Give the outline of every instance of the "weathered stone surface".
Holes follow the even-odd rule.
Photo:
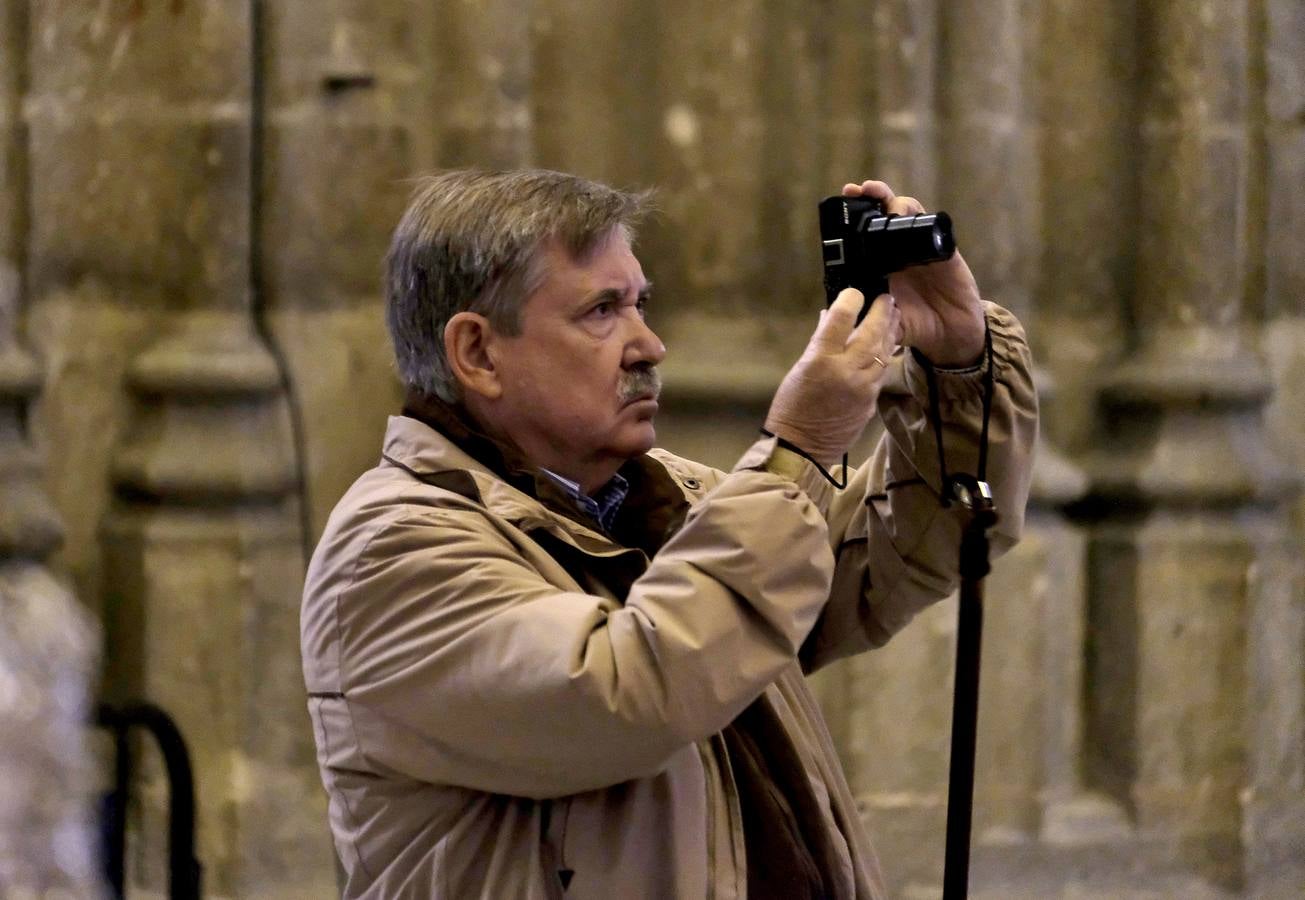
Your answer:
[[[1039,361],[1056,381],[1056,396],[1043,407],[1043,428],[1073,454],[1092,443],[1095,427],[1095,373],[1099,364],[1124,351],[1119,330],[1129,292],[1136,238],[1135,140],[1132,124],[1135,102],[1132,74],[1136,47],[1125,10],[1090,0],[1061,0],[1042,5],[1041,32],[1032,53],[1035,76],[1029,85],[1041,175],[1038,247],[1033,292],[1038,324],[1029,333]]]
[[[941,5],[941,58],[947,89],[943,94],[938,161],[942,174],[943,200],[935,205],[946,206],[958,222],[958,243],[988,296],[1026,318],[1030,314],[1029,286],[1036,246],[1037,179],[1035,147],[1025,121],[1030,117],[1025,77],[1030,69],[1023,37],[1026,28],[1036,32],[1036,21],[1029,21],[1032,7],[1014,0],[965,0]]]
[[[98,541],[98,525],[111,500],[110,456],[125,429],[130,406],[122,387],[127,366],[162,322],[163,294],[146,288],[112,287],[95,276],[89,276],[66,288],[35,282],[32,308],[26,320],[34,348],[45,364],[45,385],[32,410],[33,438],[45,466],[44,484],[63,517],[67,537],[54,560],[73,575],[78,595],[93,609],[100,609],[102,553]]]
[[[1264,255],[1266,263],[1266,305],[1271,315],[1305,316],[1305,264],[1305,260],[1292,236],[1301,234],[1305,227],[1305,201],[1291,188],[1305,182],[1305,125],[1292,128],[1271,128],[1268,139],[1268,203]]]
[[[1279,527],[1270,520],[1243,519],[1237,527],[1215,515],[1155,515],[1141,525],[1106,527],[1095,533],[1089,572],[1092,588],[1090,677],[1095,689],[1088,694],[1088,770],[1090,781],[1127,806],[1137,822],[1139,843],[1168,848],[1175,862],[1232,890],[1244,886],[1244,797],[1252,782],[1245,736],[1258,714],[1249,703],[1254,694],[1269,687],[1248,682],[1249,640],[1264,640],[1264,635],[1248,636],[1253,619],[1247,574],[1263,563],[1260,547],[1271,546]]]
[[[1139,55],[1142,84],[1140,118],[1141,185],[1137,320],[1147,325],[1165,322],[1208,325],[1225,329],[1235,326],[1243,295],[1247,250],[1243,238],[1248,212],[1248,16],[1245,6],[1188,1],[1146,5],[1139,33],[1143,40]]]
[[[657,11],[640,0],[538,0],[531,26],[532,82],[530,91],[535,163],[593,178],[626,188],[651,186],[653,167],[662,123],[658,110],[658,55],[647,52],[647,44],[658,31]]]
[[[200,100],[228,100],[248,97],[249,78],[248,57],[231,50],[242,45],[249,28],[247,4],[146,0],[128,3],[88,4],[73,0],[43,0],[30,4],[32,86],[38,93],[83,99],[108,112],[128,97],[152,100],[164,106]]]
[[[274,4],[267,9],[263,64],[267,79],[260,237],[269,307],[293,306],[297,309],[352,308],[363,298],[374,304],[380,281],[380,265],[390,232],[412,187],[412,178],[436,166],[436,137],[431,14],[416,3],[394,2],[365,5],[334,3],[324,16],[315,4]]]
[[[1300,649],[1305,642],[1305,567],[1297,539],[1279,532],[1258,548],[1256,563],[1249,573],[1247,590],[1250,603],[1247,628],[1249,694],[1246,705],[1248,720],[1245,737],[1250,783],[1242,798],[1245,809],[1248,893],[1255,897],[1290,898],[1305,882],[1305,809],[1300,801],[1305,791],[1305,680],[1301,676]]]
[[[765,193],[775,187],[757,183],[763,167],[764,116],[760,103],[764,16],[757,0],[707,6],[687,0],[662,3],[655,53],[676,63],[659,68],[661,132],[644,137],[659,143],[655,173],[664,218],[649,228],[646,243],[662,289],[680,309],[707,310],[742,319],[754,313],[765,282],[759,248],[762,229],[759,213]]]
[[[31,260],[32,278],[38,288],[55,283],[69,284],[86,272],[117,283],[150,285],[141,298],[156,292],[175,302],[244,304],[247,291],[247,197],[236,189],[247,163],[248,130],[246,109],[211,106],[195,114],[179,111],[175,119],[142,103],[120,117],[104,119],[95,106],[49,98],[28,104],[33,160]]]
[[[292,371],[303,432],[303,461],[310,536],[315,541],[335,503],[356,477],[378,460],[386,418],[401,410],[402,392],[395,374],[379,303],[372,297],[358,298],[353,307],[329,310],[300,309],[292,305],[290,295],[271,316],[271,327]]]
[[[533,64],[530,29],[534,3],[493,0],[472,3],[465,0],[441,0],[435,5],[436,16],[432,63],[438,110],[438,159],[441,165],[497,168],[523,165],[532,158],[533,126],[531,99]]]
[[[30,267],[37,331],[52,376],[39,419],[49,446],[58,449],[57,474],[71,473],[60,497],[79,515],[78,571],[109,622],[107,693],[117,700],[152,700],[175,718],[195,760],[204,882],[213,896],[282,896],[329,893],[334,879],[309,734],[305,732],[295,639],[303,544],[293,493],[300,478],[277,358],[260,333],[253,293],[252,174],[257,122],[252,117],[252,36],[245,6],[138,4],[132,7],[43,9],[31,22],[38,42],[26,111],[31,137],[32,218]],[[145,766],[143,817],[135,845],[143,863],[130,879],[147,890],[161,888],[162,782],[157,769]]]
[[[178,508],[175,504],[160,509],[120,507],[106,520],[104,538],[108,554],[106,621],[111,656],[104,686],[113,700],[147,697],[174,716],[189,746],[196,779],[199,857],[204,869],[205,895],[220,897],[279,897],[330,896],[334,889],[334,867],[324,828],[325,805],[312,761],[313,749],[296,652],[298,607],[295,591],[302,569],[297,519],[284,506],[259,509]],[[144,812],[131,865],[134,883],[157,890],[163,883],[166,783],[157,758],[145,756],[139,792]]]
[[[940,29],[940,4],[932,0],[894,0],[874,5],[873,22],[869,25],[873,38],[867,82],[875,97],[875,113],[868,123],[872,144],[875,148],[874,171],[865,174],[887,182],[900,192],[920,198],[928,208],[940,208],[939,167],[940,154],[945,148],[939,145],[937,96],[939,68],[941,64]]]

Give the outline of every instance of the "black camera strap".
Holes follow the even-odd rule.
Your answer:
[[[929,399],[929,416],[934,433],[938,457],[941,504],[945,507],[951,507],[954,497],[954,478],[949,474],[946,466],[942,419],[936,369],[926,356],[913,350],[913,354],[925,372]],[[984,351],[979,364],[982,368],[982,407],[981,430],[975,481],[985,482],[988,450],[989,427],[995,383],[993,351],[991,331],[985,327]],[[972,372],[972,368],[963,371]]]
[[[842,459],[842,481],[836,480],[830,472],[808,452],[792,442],[777,436],[763,426],[759,431],[766,438],[775,438],[777,446],[803,457],[814,465],[823,478],[827,481],[836,489],[841,490],[847,487],[848,480],[848,453],[844,453]]]

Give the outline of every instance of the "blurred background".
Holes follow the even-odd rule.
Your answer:
[[[727,467],[752,439],[775,385],[808,336],[821,300],[815,204],[846,181],[875,176],[955,217],[959,242],[985,293],[1024,320],[1041,369],[1044,424],[1026,540],[990,577],[975,822],[974,894],[986,897],[1299,897],[1305,894],[1305,507],[1298,491],[1305,463],[1305,8],[1298,0],[726,0],[3,0],[0,36],[0,894],[59,889],[77,897],[101,891],[98,794],[110,780],[105,730],[92,728],[93,703],[149,700],[171,714],[191,750],[206,897],[330,897],[336,879],[298,661],[297,612],[306,555],[344,487],[376,460],[385,417],[400,408],[378,292],[381,257],[415,175],[451,165],[556,167],[630,188],[657,187],[661,214],[643,231],[638,252],[658,294],[651,319],[670,349],[660,441],[674,451]],[[940,895],[955,607],[934,608],[884,649],[819,674],[817,688],[896,897]],[[138,747],[126,856],[131,895],[163,892],[166,785],[157,753]]]

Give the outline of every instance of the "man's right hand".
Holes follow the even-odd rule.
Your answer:
[[[838,461],[864,429],[875,410],[875,403],[891,356],[901,338],[901,316],[894,299],[887,293],[878,297],[859,326],[855,320],[865,301],[861,292],[850,288],[841,292],[821,319],[802,356],[788,372],[777,391],[764,424],[767,430],[802,449],[820,464],[828,466]]]

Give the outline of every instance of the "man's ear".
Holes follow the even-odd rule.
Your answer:
[[[461,385],[464,393],[472,393],[491,400],[496,399],[503,393],[499,374],[489,347],[496,335],[489,321],[482,315],[465,311],[455,314],[446,324],[443,337],[446,356],[451,372]]]

